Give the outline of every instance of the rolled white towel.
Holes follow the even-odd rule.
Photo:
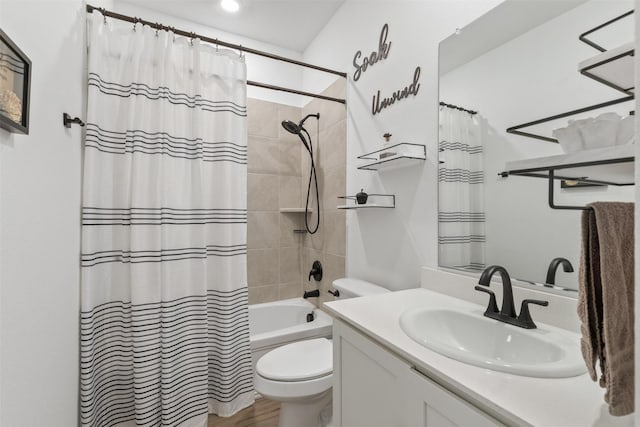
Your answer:
[[[616,145],[616,137],[621,117],[617,113],[612,112],[601,114],[594,119],[590,119],[575,122],[583,139],[585,149],[599,148]]]
[[[635,117],[634,115],[629,115],[620,121],[616,138],[616,145],[625,145],[633,142],[634,137]]]

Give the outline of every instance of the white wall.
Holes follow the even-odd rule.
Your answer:
[[[62,112],[84,117],[86,105],[85,48],[85,4],[80,0],[0,0],[0,26],[33,61],[30,134],[24,137],[0,130],[0,425],[10,427],[32,426],[67,427],[76,425],[78,414],[78,347],[81,159],[81,129],[76,126],[66,130],[62,125]],[[167,24],[292,57],[299,54],[151,12],[119,4],[117,10]],[[289,65],[247,57],[249,79],[298,88],[301,81],[301,69]],[[288,104],[303,105],[303,98],[262,90],[250,90],[250,96]],[[111,1],[91,0],[93,5],[111,8]]]
[[[84,117],[84,47],[83,5],[80,0],[40,1],[2,0],[0,4],[0,26],[31,59],[33,68],[31,92],[30,132],[28,136],[16,135],[0,130],[0,390],[0,424],[4,426],[44,425],[61,426],[77,425],[79,256],[81,151],[80,128],[65,129],[62,125],[62,112]]]
[[[437,266],[437,147],[438,125],[438,42],[448,36],[497,4],[500,0],[452,1],[367,1],[347,0],[305,52],[305,60],[349,73],[348,91],[347,193],[354,194],[362,188],[371,193],[390,193],[396,195],[396,209],[347,211],[347,275],[380,283],[392,289],[398,289],[419,286],[420,265]],[[428,159],[423,165],[381,173],[357,170],[357,156],[381,148],[383,134],[388,131],[393,134],[393,141],[426,144]],[[365,55],[378,50],[378,41],[381,29],[385,22],[389,24],[388,41],[393,43],[388,57],[367,70],[357,82],[353,81],[352,59],[358,49]],[[401,101],[375,116],[371,114],[372,95],[379,89],[384,96],[411,83],[416,65],[421,67],[420,89],[418,95]],[[304,83],[307,90],[321,90],[335,78],[305,71]]]
[[[558,144],[507,134],[505,130],[511,126],[624,96],[616,91],[579,74],[576,64],[599,53],[578,40],[577,35],[631,9],[634,2],[618,0],[606,3],[596,0],[577,7],[453,70],[441,78],[440,97],[447,102],[477,110],[490,129],[486,136],[484,155],[485,167],[486,265],[497,264],[505,266],[513,277],[544,283],[549,262],[556,257],[567,257],[576,269],[573,274],[565,274],[560,270],[557,275],[557,284],[576,289],[580,254],[580,211],[552,210],[547,205],[547,181],[522,177],[498,178],[497,174],[503,170],[507,161],[563,154]],[[610,187],[561,190],[557,183],[556,203],[580,206],[590,202],[612,200],[633,201],[633,187]],[[573,117],[573,119],[595,116],[608,111],[616,111],[623,117],[634,107],[630,102]],[[567,125],[565,118],[545,125],[525,130],[551,136],[551,129]],[[619,39],[607,46],[623,45],[634,37],[631,28],[628,33],[619,25]],[[623,23],[630,24],[634,20],[628,19]]]

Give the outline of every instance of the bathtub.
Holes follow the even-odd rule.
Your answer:
[[[302,340],[321,337],[332,337],[332,318],[309,302],[301,298],[295,298],[274,302],[249,305],[250,338],[254,371],[258,359],[269,351],[285,344]],[[308,313],[313,313],[313,320],[308,323],[307,318]]]

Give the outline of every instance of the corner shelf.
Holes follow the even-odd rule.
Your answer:
[[[601,53],[580,63],[578,68],[580,73],[600,83],[629,95],[634,93],[634,43],[630,42],[619,47]]]
[[[586,183],[605,185],[625,186],[634,185],[635,167],[635,144],[624,145],[586,150],[566,154],[507,162],[505,170],[497,175],[506,178],[513,175],[548,179],[549,185],[549,205],[552,209],[575,210],[584,210],[590,208],[579,206],[564,206],[556,205],[554,201],[554,180],[571,180]],[[561,175],[556,175],[556,171],[561,171]]]
[[[356,158],[371,161],[360,166],[356,169],[363,170],[374,170],[393,169],[417,164],[426,160],[426,146],[422,144],[406,143],[400,143],[379,150],[361,155]]]
[[[279,209],[280,213],[300,213],[304,214],[305,212],[305,208],[281,208]],[[308,209],[308,213],[312,213],[313,211],[312,209]]]
[[[395,195],[385,194],[368,194],[369,197],[367,203],[363,204],[352,203],[350,204],[338,205],[336,209],[354,209],[377,208],[395,208]],[[356,202],[356,196],[338,196],[339,199],[350,200]],[[377,203],[373,203],[369,201],[372,198],[386,199],[386,202]]]

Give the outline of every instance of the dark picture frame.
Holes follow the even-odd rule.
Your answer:
[[[0,127],[12,133],[29,134],[29,111],[32,63],[22,50],[0,29]]]

